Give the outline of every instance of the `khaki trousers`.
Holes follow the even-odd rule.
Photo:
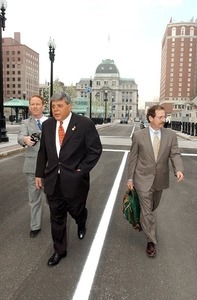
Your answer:
[[[141,211],[140,218],[141,225],[146,236],[148,242],[152,242],[157,245],[157,238],[156,227],[155,214],[154,210],[158,207],[162,194],[162,190],[160,191],[156,191],[153,185],[150,190],[151,191],[146,192],[138,191],[137,192],[140,202]]]

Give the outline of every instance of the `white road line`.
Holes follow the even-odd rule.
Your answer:
[[[100,222],[94,239],[89,253],[84,267],[73,298],[73,300],[88,300],[92,285],[93,281],[96,271],[100,256],[105,238],[114,205],[118,191],[122,176],[125,166],[128,154],[127,150],[124,155],[118,172],[104,211]]]
[[[181,153],[181,156],[197,156],[197,154],[187,153]]]
[[[134,124],[130,137],[131,139],[135,130],[136,124]]]

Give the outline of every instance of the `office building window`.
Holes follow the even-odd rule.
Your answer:
[[[172,36],[176,36],[176,27],[173,27],[171,33]]]
[[[190,36],[193,36],[194,34],[194,27],[191,27],[190,30]]]
[[[185,35],[185,27],[181,27],[181,35]]]

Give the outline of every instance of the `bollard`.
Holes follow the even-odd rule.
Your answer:
[[[187,122],[187,134],[190,135],[190,124],[191,123]]]
[[[194,136],[194,123],[191,123],[191,130],[190,135],[193,136]]]

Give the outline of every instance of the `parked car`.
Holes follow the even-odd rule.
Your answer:
[[[141,129],[145,128],[149,126],[149,124],[147,120],[143,120],[145,121],[141,121],[140,124],[140,129]]]
[[[140,122],[140,118],[139,117],[135,117],[134,120],[134,122]]]
[[[128,118],[126,117],[122,117],[120,120],[120,124],[128,124]]]

